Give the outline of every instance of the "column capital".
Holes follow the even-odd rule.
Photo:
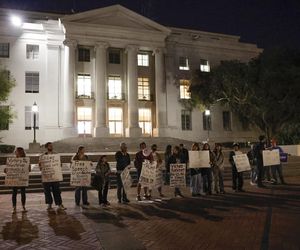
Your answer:
[[[100,49],[107,49],[109,47],[109,43],[101,41],[97,41],[95,44],[95,50]]]
[[[127,45],[125,49],[125,53],[132,52],[133,52],[137,53],[139,49],[139,46],[137,45],[131,44],[133,45]]]
[[[73,39],[70,39],[68,38],[64,40],[63,43],[64,45],[69,47],[76,48],[77,44],[78,44],[77,40]]]
[[[166,54],[167,51],[166,48],[156,48],[152,50],[154,51],[153,52],[152,55],[165,54]]]

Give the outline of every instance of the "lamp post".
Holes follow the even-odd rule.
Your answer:
[[[209,125],[209,121],[210,115],[211,113],[209,109],[206,109],[204,115],[205,113],[206,119],[206,126],[208,135],[207,142],[209,142],[209,132],[210,128]]]
[[[35,101],[32,107],[33,117],[33,124],[34,134],[34,138],[33,143],[36,143],[36,116],[38,111],[38,107]]]

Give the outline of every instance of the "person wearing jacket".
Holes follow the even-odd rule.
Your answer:
[[[265,137],[264,135],[260,135],[259,138],[259,143],[256,144],[254,148],[254,156],[256,160],[256,164],[257,168],[256,167],[257,173],[257,186],[260,187],[265,187],[262,182],[264,173],[263,156],[263,150],[265,150]]]
[[[97,180],[97,185],[98,195],[99,205],[107,206],[111,204],[109,202],[107,199],[108,189],[110,181],[109,176],[111,174],[111,170],[108,161],[107,163],[107,158],[104,154],[103,156],[101,156],[97,164],[95,171],[95,177]]]
[[[191,192],[193,197],[202,195],[201,194],[202,188],[202,179],[201,172],[200,168],[191,168],[190,171],[191,178],[190,185]],[[200,148],[198,143],[193,143],[192,148],[191,146],[191,151],[200,151]]]
[[[242,152],[238,149],[240,149],[239,144],[235,143],[233,146],[234,150],[230,152],[229,157],[229,161],[232,167],[232,189],[237,192],[244,192],[243,185],[243,172],[238,172],[234,160],[233,156],[240,154],[242,154]]]
[[[157,151],[157,145],[155,144],[154,143],[151,147],[151,158],[152,160],[157,162],[157,168],[156,170],[158,174],[158,176],[163,176],[162,169],[162,160],[159,153]],[[160,179],[156,179],[156,182],[160,184],[158,185],[157,183],[157,188],[160,197],[164,197],[162,190],[163,178],[158,178]],[[152,194],[152,189],[150,188],[149,187],[149,191],[150,199]]]
[[[220,143],[216,143],[215,146],[214,152],[215,160],[213,167],[214,183],[214,191],[218,194],[219,192],[223,194],[225,193],[224,188],[223,178],[224,168],[224,155],[222,151],[222,146]]]
[[[280,180],[281,184],[286,184],[283,177],[282,168],[282,164],[280,161],[280,164],[271,166],[272,176],[274,180],[273,184],[278,184],[277,173]],[[275,139],[274,138],[271,142],[272,145],[270,149],[273,150],[274,150],[278,149],[281,156],[284,152],[281,147],[277,146],[277,143]]]
[[[210,149],[210,145],[207,143],[206,142],[203,146],[202,151],[209,151],[210,163],[211,168],[203,168],[201,169],[201,173],[203,180],[203,188],[204,192],[208,195],[211,195],[212,193],[212,167],[214,166],[215,158],[214,154]]]

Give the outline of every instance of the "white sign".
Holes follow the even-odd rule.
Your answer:
[[[128,166],[122,171],[121,176],[123,187],[125,191],[126,194],[128,194],[128,192],[132,185],[132,178],[130,174],[130,165]]]
[[[42,182],[55,182],[62,181],[63,179],[61,167],[60,156],[59,154],[50,154],[46,155],[42,155],[40,158],[41,168],[42,178]]]
[[[210,158],[209,151],[205,150],[206,151],[189,151],[189,168],[210,168]]]
[[[249,160],[247,156],[247,154],[237,154],[233,156],[234,161],[238,172],[242,172],[246,171],[251,170],[251,168]]]
[[[157,188],[162,187],[163,183],[163,173],[162,164],[157,163],[156,167],[155,176],[155,180],[154,187]]]
[[[18,187],[25,187],[29,185],[29,169],[30,161],[29,157],[25,157],[19,158],[13,157],[15,158],[7,158],[6,165],[6,167],[5,186]]]
[[[140,183],[142,187],[147,187],[152,188],[155,184],[156,172],[156,168],[157,164],[155,161],[151,163],[148,161],[147,161],[143,162],[143,163],[140,177],[139,182]]]
[[[185,187],[186,185],[186,164],[170,164],[170,187]]]
[[[73,186],[90,186],[91,184],[91,161],[72,161],[71,166],[71,170],[70,185]]]
[[[280,165],[280,154],[279,149],[275,149],[273,150],[263,150],[263,165],[266,166]]]

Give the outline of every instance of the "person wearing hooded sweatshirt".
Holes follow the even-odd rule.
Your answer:
[[[235,143],[233,146],[234,150],[230,152],[229,157],[229,161],[232,167],[232,189],[237,192],[244,192],[243,185],[244,184],[243,177],[243,172],[238,172],[234,160],[233,156],[235,155],[242,154],[242,152],[238,149],[240,149],[239,144]]]
[[[214,165],[215,160],[215,156],[213,152],[210,149],[210,145],[207,143],[206,142],[203,146],[202,151],[209,151],[210,161],[210,168],[202,168],[201,171],[202,176],[203,180],[203,188],[204,192],[208,195],[211,195],[212,193],[212,168]]]
[[[224,188],[223,178],[224,168],[224,155],[222,151],[222,146],[220,143],[216,143],[215,146],[214,152],[215,158],[215,162],[213,167],[214,183],[214,189],[217,194],[220,192],[222,194],[224,194],[225,193]]]
[[[190,184],[191,192],[193,197],[202,195],[201,194],[202,188],[202,179],[201,172],[200,168],[191,168],[190,171],[191,179]],[[193,143],[192,148],[191,146],[191,151],[200,151],[200,148],[198,143]]]

